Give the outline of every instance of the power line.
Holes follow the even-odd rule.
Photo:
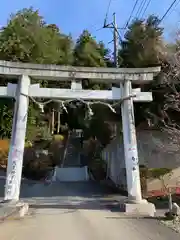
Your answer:
[[[180,0],[179,0],[174,7],[175,9],[177,6],[180,2]]]
[[[147,2],[147,0],[143,0],[145,1],[142,1],[142,4],[138,14],[137,18],[140,18],[140,16]]]
[[[170,11],[175,4],[176,3],[178,2],[176,1],[178,1],[179,4],[180,1],[180,0],[179,1],[178,0],[176,0],[174,0],[166,11],[165,13],[160,20],[160,23],[163,21]]]
[[[136,0],[136,1],[133,7],[129,17],[124,27],[125,30],[129,25],[131,19],[136,7],[139,1],[140,0]]]
[[[106,16],[105,14],[104,24],[103,28],[106,28],[113,29],[114,32],[113,33],[119,37],[119,40],[122,44],[122,39],[120,33],[119,33],[117,25],[115,25],[116,23],[116,15],[114,12],[113,16],[113,20],[114,18],[113,22],[109,23],[107,23],[107,20],[110,8],[112,1],[113,0],[109,0],[109,2],[107,7]]]
[[[147,3],[145,8],[141,16],[142,19],[147,10],[152,0],[149,0]]]
[[[106,13],[104,21],[104,26],[108,25],[107,24],[107,20],[110,8],[112,1],[113,0],[109,0],[109,3],[108,4]]]
[[[113,33],[113,35],[115,30],[116,32],[117,36],[118,34],[119,42],[122,43],[123,42],[122,38],[118,30],[119,29],[117,25],[116,27],[114,24],[114,21],[110,23],[103,27],[103,28],[107,28],[111,30]],[[109,43],[113,42],[115,40],[111,40]],[[115,14],[114,12],[113,16]]]
[[[139,16],[139,12],[140,12],[144,4],[144,2],[147,0],[142,0],[139,6],[139,7],[136,12],[135,16],[138,17]]]

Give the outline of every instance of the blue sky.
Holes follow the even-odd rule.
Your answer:
[[[40,14],[44,16],[46,22],[50,23],[54,23],[58,25],[61,30],[65,33],[71,33],[74,39],[76,39],[83,29],[89,29],[95,37],[99,40],[103,40],[107,45],[112,39],[112,34],[109,29],[105,29],[97,30],[102,27],[109,0],[49,0],[28,0],[26,4],[24,0],[1,0],[1,4],[0,25],[2,26],[6,24],[10,14],[15,12],[23,8],[33,6],[35,10],[39,8]],[[113,12],[117,12],[117,21],[119,26],[122,27],[126,21],[132,9],[135,0],[112,0],[111,6],[109,11],[108,20],[111,21]],[[180,28],[180,4],[175,7],[175,8],[165,20],[164,19],[163,25],[165,28],[165,35],[166,39],[171,39],[179,25]],[[167,9],[170,4],[171,4],[172,0],[152,0],[145,16],[153,13],[162,16]]]

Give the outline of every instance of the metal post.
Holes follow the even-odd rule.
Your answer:
[[[130,99],[124,100],[122,104],[121,105],[122,117],[123,135],[124,147],[125,161],[126,171],[127,185],[128,195],[129,201],[142,202],[142,198],[140,180],[139,164],[138,157],[137,144],[136,135],[135,124],[134,115],[133,100],[132,98]],[[132,89],[131,82],[127,80],[124,83],[123,89],[123,93],[124,97],[126,97],[132,94]]]
[[[23,159],[25,140],[27,120],[28,110],[28,105],[29,101],[28,98],[28,94],[30,83],[30,78],[27,76],[22,75],[17,85],[15,109],[13,120],[13,125],[11,141],[8,158],[7,175],[6,180],[5,193],[4,200],[14,201],[18,201],[19,200],[21,180],[22,173]]]
[[[54,109],[52,109],[52,119],[51,123],[52,127],[51,125],[52,129],[51,133],[53,136],[54,132],[54,126],[55,122],[54,124],[55,118],[54,114],[55,115]]]
[[[61,118],[60,108],[59,106],[58,115],[57,128],[57,134],[60,134]]]

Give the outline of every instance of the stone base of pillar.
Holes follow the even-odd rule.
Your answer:
[[[0,221],[3,221],[9,219],[18,219],[23,217],[28,213],[29,209],[29,205],[26,203],[18,201],[4,201],[0,203]]]
[[[154,204],[153,203],[149,203],[147,200],[135,201],[129,200],[131,201],[125,201],[127,202],[120,203],[120,207],[121,211],[126,213],[138,216],[147,216],[154,217],[156,212],[156,209]]]

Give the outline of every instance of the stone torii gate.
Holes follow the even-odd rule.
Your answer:
[[[12,136],[8,158],[7,175],[4,200],[13,200],[18,201],[19,199],[24,149],[26,129],[29,97],[40,98],[74,99],[114,101],[124,99],[121,104],[123,130],[124,148],[125,159],[127,178],[128,200],[135,203],[136,207],[140,204],[145,202],[142,198],[141,193],[139,167],[138,164],[138,155],[134,119],[133,101],[139,102],[152,101],[152,93],[148,92],[143,92],[139,89],[132,89],[131,83],[145,84],[153,80],[154,75],[158,74],[160,67],[142,69],[138,68],[134,69],[130,68],[98,68],[76,67],[68,66],[46,65],[34,64],[14,62],[0,61],[0,75],[9,78],[18,78],[18,84],[14,85],[10,84],[6,87],[0,87],[0,97],[11,97],[16,99],[13,121]],[[62,81],[67,80],[76,82],[80,82],[84,79],[91,79],[94,81],[119,84],[122,83],[123,88],[112,88],[112,90],[81,90],[81,83],[79,89],[64,89],[42,88],[37,84],[31,84],[31,79],[45,80],[52,81],[50,80]]]

